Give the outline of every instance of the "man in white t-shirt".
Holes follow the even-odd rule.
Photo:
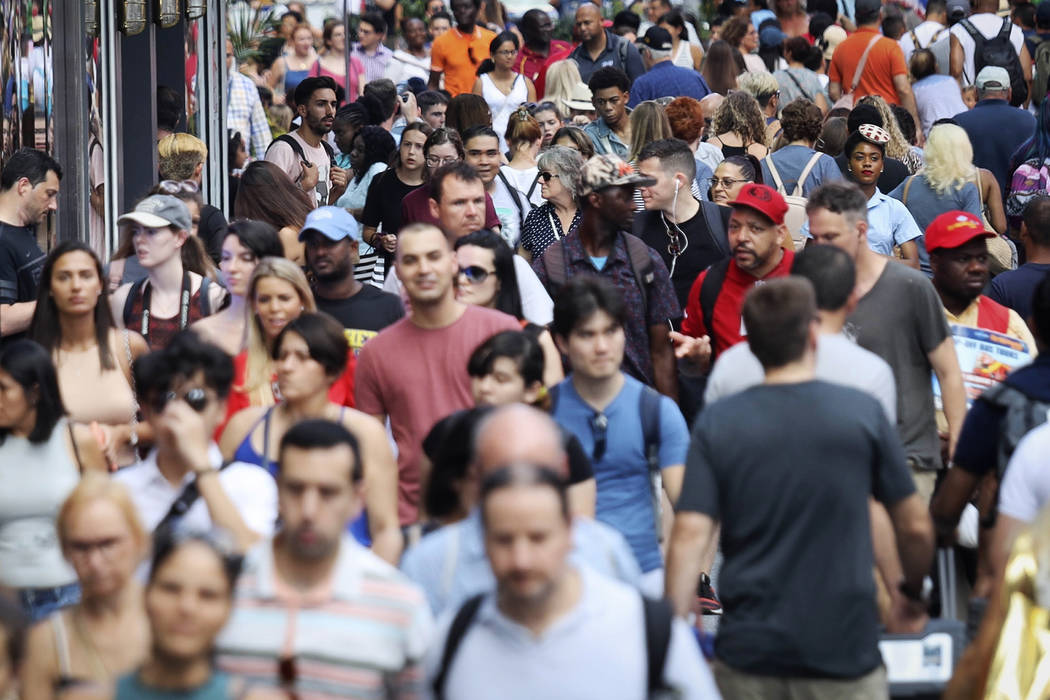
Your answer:
[[[911,30],[904,33],[898,41],[904,55],[905,63],[909,62],[914,51],[921,49],[928,49],[933,52],[937,60],[938,74],[949,74],[949,54],[950,44],[947,23],[948,16],[946,0],[929,0],[926,10],[926,20]]]
[[[326,76],[306,78],[297,85],[294,98],[301,123],[297,129],[275,140],[267,150],[265,159],[281,168],[303,191],[307,192],[315,206],[333,204],[346,190],[348,173],[334,164],[333,151],[325,139],[332,128],[338,105],[335,80]]]
[[[977,0],[974,13],[966,19],[954,25],[950,30],[950,74],[958,80],[964,87],[975,83],[976,74],[974,58],[975,42],[963,24],[968,22],[983,36],[988,40],[993,40],[1010,20],[997,15],[999,0]],[[1018,54],[1026,83],[1030,84],[1032,76],[1032,62],[1024,42],[1023,30],[1017,25],[1010,24],[1010,41]]]

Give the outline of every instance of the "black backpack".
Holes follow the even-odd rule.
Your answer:
[[[1012,89],[1010,104],[1016,107],[1022,105],[1028,97],[1028,91],[1018,54],[1010,40],[1013,25],[1010,18],[1004,18],[1002,27],[997,35],[991,39],[986,39],[967,18],[959,23],[975,42],[974,57],[974,78],[988,64],[1005,68],[1009,75]]]
[[[670,644],[673,616],[670,605],[665,599],[657,600],[642,596],[645,640],[648,660],[648,679],[647,686],[650,696],[657,692],[670,690],[665,686],[663,679],[664,668]],[[476,615],[484,598],[484,594],[479,594],[467,600],[458,611],[450,626],[445,642],[438,671],[432,683],[433,694],[436,700],[445,700],[445,683],[456,653]]]

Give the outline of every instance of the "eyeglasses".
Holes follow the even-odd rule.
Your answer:
[[[553,173],[545,171],[538,172],[538,177],[543,180],[544,183],[549,183],[553,177],[557,176]]]
[[[196,182],[191,180],[163,180],[158,185],[158,189],[167,194],[175,195],[179,193],[198,193],[200,188]]]
[[[710,182],[713,187],[721,186],[728,190],[737,183],[745,183],[750,182],[750,180],[744,179],[724,178],[712,177]]]
[[[589,422],[594,438],[594,445],[592,455],[592,462],[596,463],[600,461],[604,455],[606,449],[607,441],[608,418],[604,413],[598,412],[591,417]]]
[[[460,160],[458,156],[440,157],[428,156],[425,161],[427,166],[432,167],[437,167],[458,162]]]
[[[488,277],[496,272],[488,270],[480,266],[474,265],[473,266],[463,267],[459,268],[459,274],[463,276],[469,284],[482,284]]]
[[[207,394],[203,388],[192,388],[180,397],[173,391],[167,392],[157,397],[153,403],[153,408],[156,413],[162,413],[170,402],[180,398],[186,403],[197,413],[202,413],[206,407],[209,401]]]

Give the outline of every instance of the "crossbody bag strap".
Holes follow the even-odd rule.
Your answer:
[[[912,175],[906,180],[903,192],[902,193],[902,204],[907,205],[907,201],[910,188],[914,179],[915,179],[916,175]]]
[[[803,87],[800,82],[788,69],[784,71],[788,76],[794,83],[799,90],[802,95],[803,96],[812,101],[811,97],[806,91]]]
[[[852,86],[850,91],[851,95],[857,88],[861,79],[863,71],[870,53],[874,47],[883,36],[878,34],[872,38],[862,55],[855,71],[852,82]]]
[[[800,175],[792,196],[799,197],[803,197],[803,187],[804,183],[819,160],[822,154],[819,152],[815,152],[811,157]]]

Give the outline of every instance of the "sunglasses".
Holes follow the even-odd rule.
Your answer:
[[[549,183],[553,177],[557,176],[553,173],[545,171],[538,172],[538,177],[545,183]]]
[[[595,463],[599,462],[605,454],[607,443],[608,417],[603,413],[596,413],[590,418],[589,422],[594,438],[594,446],[592,454],[592,462]]]
[[[494,271],[490,271],[480,266],[472,265],[473,266],[461,267],[458,272],[471,284],[479,284],[484,282],[490,274],[494,274]]]
[[[158,188],[163,192],[167,194],[190,193],[195,193],[199,192],[199,186],[196,182],[189,180],[164,180],[159,183]]]
[[[157,397],[153,402],[153,408],[156,413],[162,413],[170,402],[177,399],[181,399],[191,407],[196,413],[202,413],[208,404],[209,399],[204,389],[200,388],[193,388],[180,397],[173,391],[166,392]]]

